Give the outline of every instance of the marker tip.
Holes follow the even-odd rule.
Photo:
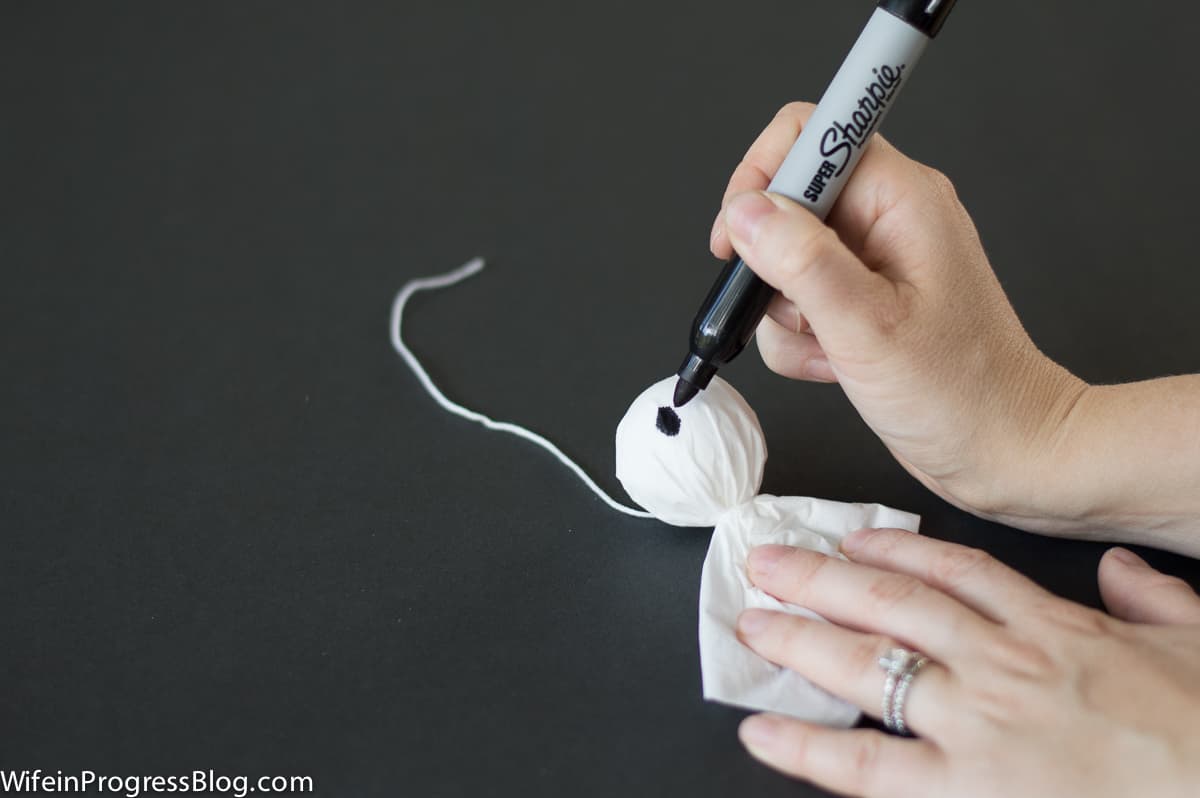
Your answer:
[[[673,399],[673,403],[676,408],[682,407],[690,401],[699,393],[699,389],[691,383],[681,378],[677,382],[674,392]]]

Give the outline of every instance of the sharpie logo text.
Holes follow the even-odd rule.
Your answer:
[[[902,84],[906,65],[902,64],[894,67],[886,65],[873,69],[874,80],[867,85],[850,119],[833,123],[822,135],[820,142],[820,153],[825,159],[813,177],[803,195],[806,200],[816,204],[824,192],[830,180],[843,174],[856,150],[861,150],[869,140]]]

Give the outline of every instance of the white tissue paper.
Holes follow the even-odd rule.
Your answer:
[[[733,387],[719,378],[683,408],[673,408],[674,376],[651,386],[635,400],[616,430],[616,474],[631,497],[662,521],[680,527],[715,527],[702,572],[699,601],[699,641],[704,698],[749,709],[775,712],[830,726],[853,726],[860,714],[856,707],[829,694],[793,672],[762,659],[735,638],[736,619],[745,608],[763,608],[820,618],[806,609],[778,601],[751,584],[745,571],[749,549],[763,544],[780,544],[816,550],[839,558],[838,544],[845,535],[860,528],[897,528],[917,532],[920,517],[879,505],[849,504],[811,498],[758,495],[767,454],[762,429],[753,410]]]

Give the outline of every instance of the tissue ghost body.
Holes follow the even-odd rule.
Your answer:
[[[699,635],[704,698],[746,708],[776,712],[827,725],[850,726],[860,717],[857,709],[790,671],[763,660],[739,642],[734,631],[738,614],[750,607],[790,612],[816,618],[812,612],[776,600],[751,584],[744,568],[750,548],[768,543],[808,548],[838,557],[838,542],[847,534],[862,527],[893,527],[915,531],[920,520],[915,516],[877,505],[848,504],[809,498],[759,495],[767,454],[763,433],[755,412],[732,386],[718,377],[699,396],[675,412],[674,435],[661,428],[660,409],[671,406],[675,380],[673,376],[650,387],[635,400],[616,429],[616,474],[631,497],[662,521],[683,527],[715,527],[701,576]]]

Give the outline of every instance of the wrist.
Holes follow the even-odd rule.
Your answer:
[[[976,470],[985,478],[976,480],[975,489],[962,492],[960,505],[977,515],[1030,531],[1067,534],[1087,513],[1087,498],[1073,490],[1064,490],[1064,474],[1070,470],[1065,461],[1082,414],[1087,414],[1095,388],[1035,349],[1003,369],[994,384],[1006,386],[991,398],[991,422],[981,450],[986,464]]]
[[[1028,442],[1013,470],[1014,477],[1003,504],[990,508],[989,517],[1020,529],[1054,535],[1081,536],[1095,519],[1096,505],[1086,485],[1080,484],[1072,463],[1080,429],[1090,425],[1082,419],[1091,414],[1096,387],[1070,375],[1070,379],[1061,380],[1052,394],[1047,397],[1035,434]]]
[[[1093,540],[1141,543],[1192,555],[1200,553],[1196,530],[1200,523],[1200,498],[1194,488],[1200,481],[1200,377],[1192,376],[1107,386],[1069,385],[1052,404],[1039,443],[1029,452],[1029,465],[1004,504],[993,507],[989,517],[1029,531]]]

